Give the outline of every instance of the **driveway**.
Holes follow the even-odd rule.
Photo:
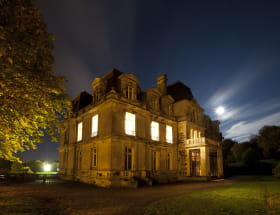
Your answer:
[[[153,202],[172,197],[199,190],[210,188],[227,186],[233,183],[232,179],[223,181],[211,182],[192,182],[161,185],[150,187],[143,187],[136,189],[110,189],[100,188],[85,184],[59,181],[53,181],[45,184],[41,183],[12,184],[2,185],[0,188],[0,192],[1,198],[5,198],[5,194],[11,196],[18,196],[35,199],[35,200],[40,202],[40,214],[52,214],[87,215],[119,215],[123,214],[128,215],[134,215],[141,214],[146,206],[147,206]]]

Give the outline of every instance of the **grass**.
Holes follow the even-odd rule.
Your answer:
[[[30,214],[35,215],[40,214],[40,209],[41,205],[38,200],[35,199],[31,197],[23,196],[19,195],[18,191],[11,189],[1,189],[0,198],[0,214],[7,215],[15,215],[13,214],[19,215],[23,215]]]
[[[275,179],[272,177],[259,177],[252,181],[244,182],[227,187],[211,189],[203,191],[199,191],[173,198],[160,201],[153,204],[146,208],[144,215],[158,215],[156,214],[165,215],[202,215],[200,214],[209,215],[240,215],[244,214],[257,215],[280,215],[280,181]]]

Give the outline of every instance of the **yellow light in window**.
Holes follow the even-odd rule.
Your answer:
[[[166,142],[169,143],[173,143],[173,139],[172,126],[166,125]]]
[[[92,137],[97,136],[98,132],[98,115],[94,115],[92,118]]]
[[[125,132],[127,135],[131,135],[135,136],[135,114],[134,114],[127,112],[126,111],[125,120]]]
[[[151,139],[157,141],[159,141],[159,123],[157,122],[152,121],[151,124]]]
[[[79,122],[77,126],[77,141],[81,141],[82,140],[82,136],[83,124],[82,122]]]

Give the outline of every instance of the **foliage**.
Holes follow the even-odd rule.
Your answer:
[[[21,174],[26,173],[30,174],[34,173],[29,166],[27,166],[24,164],[20,162],[19,162],[16,161],[12,163],[11,168],[11,169],[10,173],[15,174]]]
[[[36,143],[41,142],[41,137],[46,133],[52,136],[53,140],[57,140],[59,130],[62,128],[59,121],[66,117],[67,110],[70,104],[65,93],[64,78],[55,76],[52,71],[54,60],[52,54],[54,36],[46,32],[46,26],[38,8],[34,4],[34,0],[0,0],[0,103],[0,158],[4,158],[10,160],[19,160],[13,155],[17,152],[36,148]]]
[[[273,170],[273,173],[275,177],[280,178],[280,164],[279,162]]]
[[[10,171],[12,162],[7,160],[3,159],[0,158],[0,174],[3,173],[8,173]]]
[[[242,157],[243,159],[243,153],[248,149],[251,147],[249,142],[243,142],[245,143],[241,143],[233,145],[233,148],[232,146],[231,151],[235,159],[235,161],[240,162],[244,161],[243,160]]]
[[[223,150],[224,166],[227,166],[229,163],[234,161],[234,157],[232,152],[231,149],[236,143],[237,145],[237,142],[232,140],[233,139],[226,139],[222,141]]]
[[[280,213],[280,181],[276,181],[268,177],[256,178],[247,182],[240,183],[226,187],[211,189],[189,193],[181,196],[156,202],[147,207],[144,214],[149,215],[159,214],[164,215],[174,214],[179,215],[190,215],[203,214],[208,215],[217,214],[226,215],[230,214],[232,215],[247,214],[254,215],[267,214],[276,215]]]
[[[261,129],[260,129],[257,141],[259,147],[263,149],[263,154],[265,158],[275,158],[280,152],[280,126],[265,126]]]
[[[29,161],[24,163],[24,165],[30,167],[30,169],[34,172],[39,172],[43,170],[43,162],[38,160],[33,160],[35,161]]]
[[[255,149],[251,148],[248,148],[242,155],[242,160],[246,166],[247,165],[249,167],[255,167],[258,163],[259,159],[260,161],[260,156],[259,152]]]

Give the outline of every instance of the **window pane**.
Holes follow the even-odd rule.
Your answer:
[[[127,135],[131,135],[135,136],[135,114],[134,114],[127,112],[126,111],[125,120],[125,132]]]
[[[83,126],[82,122],[79,122],[77,126],[77,141],[81,141],[82,139],[82,132]]]
[[[166,142],[169,143],[173,143],[173,137],[172,130],[172,126],[168,126],[167,124],[166,129]]]
[[[151,124],[151,139],[157,141],[159,141],[159,123],[157,122],[152,121]]]
[[[98,115],[96,115],[92,117],[92,137],[97,136],[98,132]]]

